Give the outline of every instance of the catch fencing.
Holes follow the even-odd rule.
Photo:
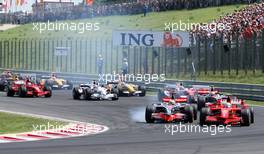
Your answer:
[[[99,55],[102,55],[103,61],[103,73],[121,73],[123,64],[125,57],[128,61],[128,72],[131,74],[166,74],[166,77],[177,77],[181,75],[191,75],[193,76],[203,74],[224,74],[225,71],[229,74],[246,74],[250,71],[254,72],[259,71],[264,72],[264,33],[259,34],[250,39],[242,39],[238,37],[234,37],[229,39],[217,38],[197,38],[190,48],[171,48],[159,47],[113,46],[112,40],[99,38],[78,38],[74,39],[68,38],[53,38],[11,39],[0,38],[0,67],[10,69],[45,71],[50,71],[70,73],[97,74],[98,70],[97,60]],[[59,48],[63,50],[61,54],[56,51]]]

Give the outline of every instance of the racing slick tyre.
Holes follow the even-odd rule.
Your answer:
[[[250,113],[251,121],[250,119],[251,123],[254,123],[254,111],[253,107],[250,107]]]
[[[192,106],[185,106],[184,111],[185,109],[185,113],[187,118],[185,119],[185,123],[193,123],[194,119],[194,111]]]
[[[8,97],[12,97],[16,94],[15,93],[9,85],[7,88],[7,95]]]
[[[22,86],[21,86],[18,91],[19,98],[20,97],[26,97],[27,93],[27,91],[26,87]]]
[[[117,94],[118,98],[119,96],[119,89],[117,88],[112,88],[111,92],[112,90],[112,93]]]
[[[187,99],[188,99],[188,103],[194,104],[195,103],[196,104],[198,102],[196,102],[194,97],[189,95]]]
[[[53,96],[52,95],[52,88],[49,86],[45,86],[44,88],[44,92],[45,91],[49,92],[43,96],[47,97],[46,98]]]
[[[197,104],[191,104],[191,105],[193,108],[194,116],[194,120],[197,120],[198,107]]]
[[[7,86],[1,83],[0,84],[0,91],[5,91],[5,88]]]
[[[74,89],[73,87],[72,93],[74,101],[75,100],[79,100],[81,95],[80,94],[77,87],[75,87]]]
[[[206,99],[204,96],[198,96],[197,105],[198,103],[198,109],[200,112],[202,108],[205,107]]]
[[[143,97],[146,95],[146,87],[142,86],[140,86],[139,85],[138,90],[142,92],[138,94],[140,95],[138,96]]]
[[[91,95],[92,97],[93,91],[89,88],[88,88],[84,90],[84,99],[87,100],[91,100]]]
[[[206,120],[206,118],[209,114],[210,116],[210,109],[205,107],[201,109],[200,114],[200,123],[199,121],[200,125],[200,126],[207,125]]]
[[[152,117],[152,113],[156,112],[155,111],[155,106],[154,108],[153,104],[149,104],[146,108],[145,113],[145,119],[147,123],[154,123],[155,119],[153,118]]]
[[[118,95],[116,94],[115,93],[113,98],[112,96],[112,100],[114,101],[119,99]]]
[[[162,98],[166,97],[165,96],[164,91],[163,92],[160,88],[158,91],[158,101],[162,102]]]
[[[242,121],[241,125],[244,126],[250,126],[251,121],[249,120],[251,120],[250,113],[250,109],[244,109],[241,111]]]

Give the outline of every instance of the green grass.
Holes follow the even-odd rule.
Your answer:
[[[246,103],[252,105],[264,106],[264,102],[260,101],[258,101],[246,100]]]
[[[158,12],[150,13],[145,18],[141,13],[140,15],[118,16],[100,17],[92,19],[88,19],[71,21],[63,21],[68,23],[72,22],[76,23],[81,22],[89,22],[87,23],[94,22],[92,23],[99,22],[100,24],[100,30],[95,32],[91,32],[87,31],[81,35],[76,31],[68,32],[70,31],[47,31],[41,34],[39,32],[33,31],[33,24],[28,24],[11,29],[0,33],[0,38],[44,38],[54,38],[61,37],[66,38],[87,37],[91,38],[98,37],[107,37],[111,38],[112,31],[116,29],[137,30],[154,30],[163,31],[165,27],[165,23],[179,22],[180,20],[185,23],[194,23],[209,22],[220,17],[221,15],[225,15],[232,12],[245,6],[246,5],[228,5],[230,6],[213,7],[200,9],[188,10],[183,10],[162,12]]]
[[[249,70],[246,75],[244,71],[239,71],[239,73],[237,76],[236,73],[233,71],[232,70],[229,76],[228,71],[224,71],[223,74],[223,76],[220,72],[216,72],[215,76],[212,72],[208,72],[208,74],[206,74],[203,72],[199,73],[201,74],[196,77],[197,82],[198,81],[203,81],[222,82],[227,82],[238,83],[257,84],[264,84],[264,79],[262,71],[259,70],[255,72],[255,75],[252,70]],[[172,79],[187,80],[191,80],[191,79],[190,75],[182,75],[178,77],[169,77],[166,79]]]
[[[63,126],[67,124],[66,122],[62,122],[53,120],[49,120],[40,118],[38,118],[27,116],[15,114],[0,112],[0,120],[1,118],[0,125],[0,134],[7,134],[14,133],[29,132],[34,130],[33,124],[34,126],[41,125],[45,125],[47,126],[49,122],[49,125]]]

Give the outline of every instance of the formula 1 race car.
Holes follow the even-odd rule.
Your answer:
[[[73,95],[73,99],[81,99],[81,95],[85,100],[118,100],[118,96],[117,92],[113,89],[111,89],[107,86],[102,85],[100,86],[96,84],[91,84],[87,83],[89,84],[81,84],[77,87],[73,88],[72,95]]]
[[[52,96],[52,92],[51,87],[50,87],[43,85],[39,85],[32,82],[28,80],[19,80],[12,82],[12,84],[7,87],[7,96],[9,97],[13,97],[14,95],[18,95],[20,97],[42,97],[42,96],[46,97],[50,97]]]
[[[42,83],[46,83],[44,84],[51,87],[51,88],[56,90],[61,89],[71,90],[73,88],[73,84],[69,81],[64,79],[58,78],[57,77],[53,72],[51,75],[52,76],[42,76],[40,82]]]
[[[219,98],[219,94],[222,98],[224,95],[219,93],[219,91],[214,88],[215,87],[204,85],[193,85],[191,89],[190,87],[190,92],[191,90],[193,94],[198,106],[198,110],[200,111],[203,107],[205,107],[206,102],[217,102],[215,101]]]
[[[145,119],[147,123],[153,123],[158,120],[160,121],[167,122],[179,122],[192,123],[194,120],[195,114],[193,106],[197,104],[190,104],[186,103],[187,99],[185,98],[171,99],[165,98],[164,97],[163,102],[158,103],[150,104],[146,107],[145,115]]]
[[[146,88],[145,86],[137,85],[130,83],[126,83],[122,81],[115,81],[113,82],[108,82],[107,85],[113,88],[117,92],[118,96],[139,96],[144,97],[146,94]]]
[[[238,124],[242,126],[250,126],[251,123],[254,123],[254,112],[252,107],[250,107],[246,104],[245,104],[243,100],[234,99],[234,100],[219,99],[216,103],[206,103],[206,107],[203,107],[200,114],[200,125],[216,124],[227,125],[238,125]]]
[[[168,84],[164,86],[164,88],[158,90],[158,99],[160,102],[164,99],[162,98],[174,98],[183,97],[181,96],[187,97],[188,100],[186,101],[189,103],[196,103],[196,101],[194,97],[194,93],[191,91],[189,90],[191,89],[186,88],[181,85],[178,85]]]
[[[8,85],[12,82],[18,79],[18,75],[14,74],[10,71],[4,71],[0,76],[0,91],[5,91]]]

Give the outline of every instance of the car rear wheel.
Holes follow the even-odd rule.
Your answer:
[[[52,96],[52,88],[49,86],[46,86],[44,87],[44,91],[46,91],[49,93],[45,94],[45,98],[46,96],[47,98]]]
[[[198,109],[200,112],[202,108],[205,107],[206,99],[204,96],[198,96],[197,105],[198,103]]]
[[[253,107],[250,107],[250,111],[251,123],[254,123],[254,111]]]
[[[197,104],[191,104],[191,105],[193,108],[194,116],[194,120],[197,120],[197,116],[198,108]]]
[[[251,121],[249,120],[251,119],[250,114],[250,110],[248,109],[243,109],[241,112],[242,120],[242,124],[240,125],[245,126],[250,126]]]
[[[155,119],[152,117],[152,113],[156,112],[155,111],[155,106],[154,108],[153,104],[149,104],[146,108],[145,113],[145,119],[147,123],[154,123]]]
[[[78,88],[76,87],[74,88],[73,89],[72,93],[73,97],[74,100],[79,100],[80,98],[80,93],[78,92]]]
[[[26,97],[27,93],[27,91],[26,87],[22,86],[21,86],[18,91],[19,98],[20,97]]]
[[[113,94],[114,96],[112,98],[113,102],[115,100],[118,100],[119,99],[117,94]]]
[[[87,100],[91,100],[91,97],[93,93],[91,89],[89,88],[88,88],[84,90],[84,99]]]
[[[200,123],[199,121],[201,127],[202,126],[208,124],[206,122],[206,118],[209,114],[210,116],[210,109],[208,108],[202,108],[200,112]]]
[[[191,106],[185,106],[184,110],[185,110],[186,117],[185,122],[187,123],[190,122],[188,123],[193,123],[194,119],[194,114],[193,107]]]
[[[138,90],[142,92],[140,93],[139,94],[140,97],[144,97],[146,94],[146,88],[143,86],[139,86]]]
[[[9,85],[7,88],[7,95],[8,97],[12,97],[16,94],[15,93]]]

